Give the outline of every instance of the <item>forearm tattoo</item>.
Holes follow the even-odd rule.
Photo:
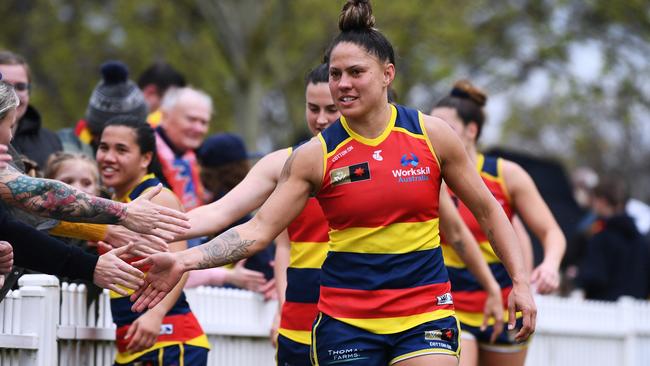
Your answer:
[[[4,201],[36,214],[43,216],[71,221],[80,221],[94,223],[114,224],[126,217],[126,205],[113,201],[89,195],[61,182],[53,180],[34,178],[5,169],[0,175],[0,195]]]
[[[203,256],[201,260],[198,264],[198,269],[211,268],[220,266],[240,260],[247,257],[248,249],[256,240],[249,240],[241,239],[236,230],[230,229],[207,243],[200,246]]]

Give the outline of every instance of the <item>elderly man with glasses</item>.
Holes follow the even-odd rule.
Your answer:
[[[20,104],[17,110],[17,119],[16,128],[12,142],[12,146],[16,148],[18,152],[37,164],[40,169],[44,168],[50,154],[63,149],[62,144],[57,134],[43,127],[40,114],[33,106],[29,105],[31,86],[31,78],[29,65],[23,57],[10,51],[0,51],[0,72],[3,76],[3,80],[13,85],[19,97]]]

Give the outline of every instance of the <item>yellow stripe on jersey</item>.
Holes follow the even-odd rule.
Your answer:
[[[440,244],[440,240],[438,228],[440,219],[436,218],[431,220],[423,222],[396,223],[391,225],[372,228],[354,227],[341,230],[330,230],[330,240],[331,250],[337,252],[346,252],[376,254],[398,254],[409,253],[414,251],[427,250],[437,248]]]
[[[296,342],[307,345],[311,345],[311,331],[292,330],[280,328],[278,332],[283,336]]]
[[[454,315],[454,310],[438,310],[436,311],[414,315],[401,317],[387,318],[372,318],[368,319],[346,318],[337,317],[336,319],[343,322],[365,330],[375,334],[389,334],[401,332],[417,326],[424,323],[441,319]]]
[[[290,262],[289,266],[293,268],[309,268],[320,269],[328,253],[328,245],[323,243],[311,242],[291,242],[290,257]]]
[[[115,361],[119,363],[128,363],[136,359],[145,354],[155,350],[161,349],[168,346],[185,344],[203,348],[210,349],[210,344],[207,335],[203,334],[186,342],[177,341],[173,341],[157,342],[151,347],[143,351],[133,353],[127,352],[121,353],[117,352],[115,357]]]
[[[447,267],[458,268],[466,268],[467,266],[459,256],[455,250],[451,245],[442,245],[444,261]],[[489,242],[485,241],[479,243],[479,248],[485,260],[488,264],[501,263],[498,257],[495,253],[492,247]]]
[[[431,142],[424,124],[423,115],[422,113],[418,111],[418,116],[420,127],[425,138],[425,140],[428,146],[431,153],[435,159],[438,164],[438,168],[442,166],[441,162],[436,153]]]
[[[459,310],[455,310],[457,317],[461,323],[471,326],[475,327],[479,327],[483,324],[484,314],[479,312],[467,312]],[[503,315],[504,323],[507,323],[509,316],[508,311],[504,309]],[[488,322],[488,325],[494,325],[494,318],[491,317]],[[522,317],[522,313],[517,311],[516,315],[516,319]]]

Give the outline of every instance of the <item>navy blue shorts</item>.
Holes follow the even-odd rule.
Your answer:
[[[114,366],[121,366],[125,365],[132,366],[178,366],[182,365],[187,366],[207,366],[208,354],[209,350],[205,348],[181,344],[179,345],[172,345],[151,351],[143,355],[129,363],[123,364],[115,363]]]
[[[409,358],[431,354],[445,354],[459,357],[459,324],[455,316],[452,316],[422,324],[402,332],[391,334],[375,334],[345,323],[321,313],[316,319],[312,332],[312,346],[311,355],[313,365],[334,365],[342,363],[354,363],[359,360],[358,365],[390,365]]]
[[[496,352],[501,352],[506,353],[517,352],[527,347],[530,341],[530,337],[527,341],[521,342],[517,342],[514,338],[515,336],[523,326],[523,320],[520,316],[515,323],[515,329],[511,330],[507,330],[507,324],[504,324],[504,330],[496,339],[494,343],[490,343],[490,338],[494,330],[492,325],[486,327],[485,331],[481,331],[480,327],[471,326],[461,322],[461,329],[462,331],[461,338],[466,339],[475,340],[481,349],[492,350]]]
[[[296,342],[280,334],[278,336],[278,347],[276,356],[277,366],[312,366],[310,355],[310,345]]]

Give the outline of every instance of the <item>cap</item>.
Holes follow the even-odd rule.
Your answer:
[[[218,167],[230,163],[249,159],[250,157],[247,152],[243,139],[237,135],[230,133],[219,133],[208,137],[197,151],[197,156],[202,165],[209,167]]]
[[[119,61],[108,61],[101,66],[102,79],[95,88],[92,93],[87,107],[85,119],[91,132],[95,135],[99,134],[108,120],[113,117],[124,115],[131,115],[146,120],[148,112],[148,107],[142,93],[135,83],[128,79],[128,69],[126,65]]]

